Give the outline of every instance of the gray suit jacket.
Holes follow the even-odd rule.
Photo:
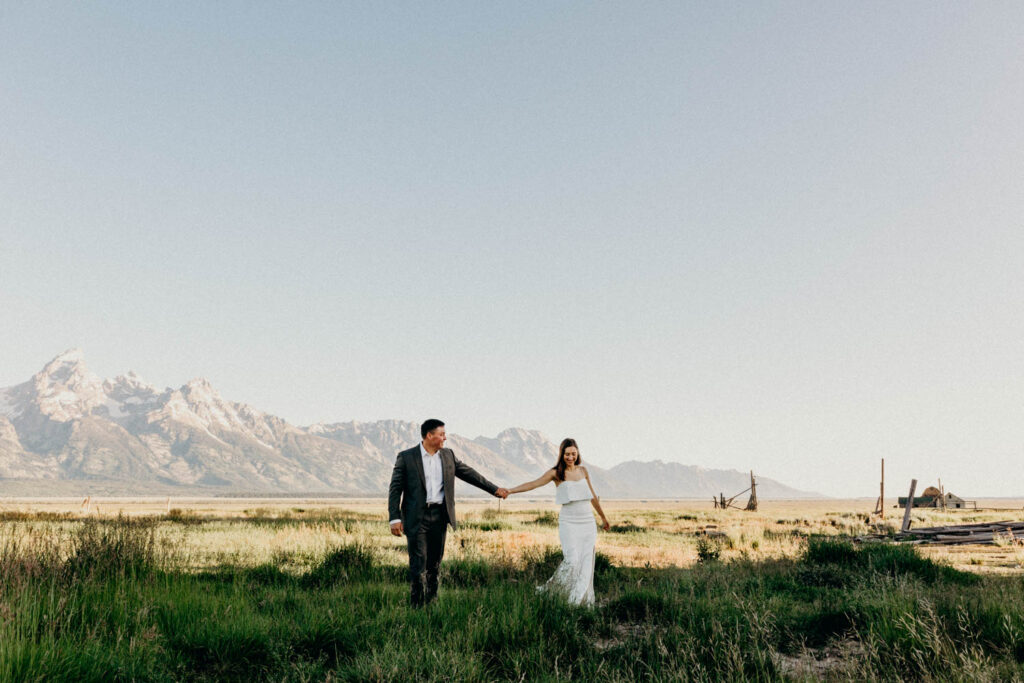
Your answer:
[[[390,484],[388,504],[389,519],[402,519],[405,535],[411,535],[417,531],[426,505],[425,477],[420,449],[418,445],[398,453]],[[498,487],[489,481],[472,468],[458,460],[450,449],[443,448],[438,452],[441,458],[444,498],[449,522],[453,529],[457,528],[455,512],[454,478],[457,477],[493,495]]]

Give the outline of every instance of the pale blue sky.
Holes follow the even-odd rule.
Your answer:
[[[441,416],[457,434],[489,435],[513,425],[580,439],[583,456],[605,466],[636,457],[747,470],[831,495],[876,495],[878,458],[886,457],[891,491],[914,477],[969,496],[1024,494],[1024,125],[1024,5],[1016,2],[528,3],[25,3],[0,6],[0,387],[22,382],[65,348],[81,347],[94,371],[108,377],[132,369],[161,388],[204,375],[225,395],[299,423]]]

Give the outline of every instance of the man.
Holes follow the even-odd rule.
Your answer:
[[[456,529],[454,489],[454,476],[498,497],[507,498],[508,491],[493,484],[469,466],[457,460],[451,450],[443,447],[446,440],[444,422],[431,418],[421,425],[422,444],[398,453],[390,484],[388,502],[391,532],[395,536],[406,534],[409,558],[410,599],[413,607],[422,607],[436,597],[438,586],[438,570],[443,555],[448,525]]]

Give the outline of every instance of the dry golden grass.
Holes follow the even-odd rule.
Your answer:
[[[161,542],[174,549],[179,565],[196,569],[230,563],[254,566],[269,562],[300,570],[313,564],[329,550],[347,541],[360,541],[386,549],[384,555],[397,565],[406,562],[404,540],[389,535],[385,502],[380,499],[168,499],[125,498],[92,500],[87,513],[80,499],[0,499],[0,534],[0,543],[24,540],[44,527],[69,535],[77,520],[88,517],[157,516],[165,519],[157,528]],[[762,501],[758,512],[714,509],[709,501],[603,501],[613,531],[599,534],[598,549],[619,566],[686,567],[698,561],[698,539],[704,535],[719,544],[722,558],[774,559],[799,555],[808,536],[816,534],[855,536],[898,528],[903,511],[888,507],[884,521],[872,514],[873,500]],[[557,507],[547,499],[464,500],[459,503],[460,529],[449,534],[447,558],[513,558],[558,544]],[[972,572],[1024,573],[1024,546],[1008,541],[995,545],[951,546],[924,546],[923,553]],[[912,511],[915,527],[1024,518],[1020,500],[978,503],[1016,510]]]

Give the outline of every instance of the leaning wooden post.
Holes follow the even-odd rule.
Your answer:
[[[753,471],[750,472],[751,480],[751,486],[750,488],[751,494],[746,507],[746,510],[751,511],[756,511],[758,506],[756,494],[756,484]]]
[[[880,493],[879,504],[880,514],[880,518],[884,520],[884,511],[885,507],[884,500],[884,474],[885,470],[884,465],[884,457],[881,460],[881,470]]]
[[[914,495],[916,487],[917,481],[916,479],[912,479],[904,515],[903,522],[901,528],[901,532],[907,532],[910,527],[911,508],[913,507]]]

